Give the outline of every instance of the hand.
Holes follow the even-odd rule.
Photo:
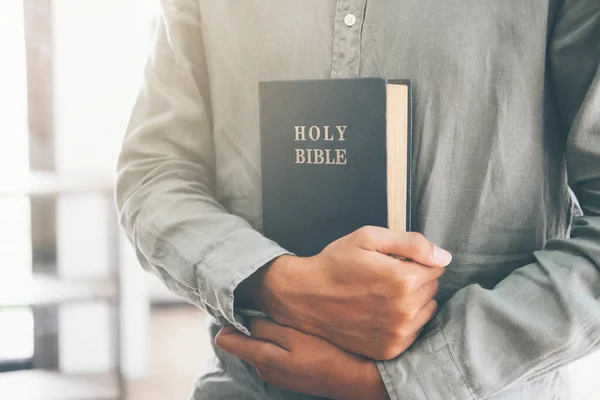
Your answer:
[[[266,268],[254,289],[257,294],[257,308],[265,312],[278,323],[324,338],[346,350],[376,360],[387,360],[397,357],[414,342],[423,326],[435,315],[437,304],[433,299],[438,289],[438,280],[451,260],[451,254],[438,248],[419,233],[404,233],[376,227],[364,227],[332,243],[316,256],[305,258],[286,256],[278,258],[270,267]],[[401,259],[390,256],[390,254],[407,258]]]
[[[374,362],[347,352],[322,339],[288,327],[284,327],[265,319],[254,319],[250,325],[252,338],[246,336],[231,326],[223,327],[216,338],[216,345],[225,351],[247,362],[257,369],[259,376],[263,381],[281,388],[312,395],[340,400],[366,399],[375,400],[389,398]]]

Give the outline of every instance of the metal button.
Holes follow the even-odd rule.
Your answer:
[[[355,15],[351,13],[350,13],[346,15],[344,19],[344,23],[349,27],[351,27],[356,24],[357,19]]]

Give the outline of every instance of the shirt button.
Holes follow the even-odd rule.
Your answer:
[[[347,27],[351,27],[356,24],[357,19],[355,15],[351,13],[350,13],[345,16],[344,21],[345,25],[349,26]]]

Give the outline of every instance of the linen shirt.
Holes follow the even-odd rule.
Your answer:
[[[163,0],[153,46],[118,164],[117,200],[121,220],[143,267],[157,275],[169,288],[214,317],[211,327],[214,336],[220,324],[233,324],[247,334],[244,320],[234,309],[234,291],[239,284],[258,269],[288,251],[262,235],[258,81],[382,76],[414,81],[414,173],[412,217],[416,230],[455,256],[440,280],[439,313],[411,348],[394,360],[376,363],[391,399],[482,399],[541,400],[570,398],[563,366],[599,348],[600,327],[600,2],[596,0]],[[307,399],[312,397],[263,384],[251,366],[217,349],[207,372],[197,382],[193,399]]]

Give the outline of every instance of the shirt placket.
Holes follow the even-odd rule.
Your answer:
[[[367,0],[337,0],[334,25],[334,36],[331,78],[343,78],[358,77],[360,72],[360,40],[364,17],[365,6]]]

